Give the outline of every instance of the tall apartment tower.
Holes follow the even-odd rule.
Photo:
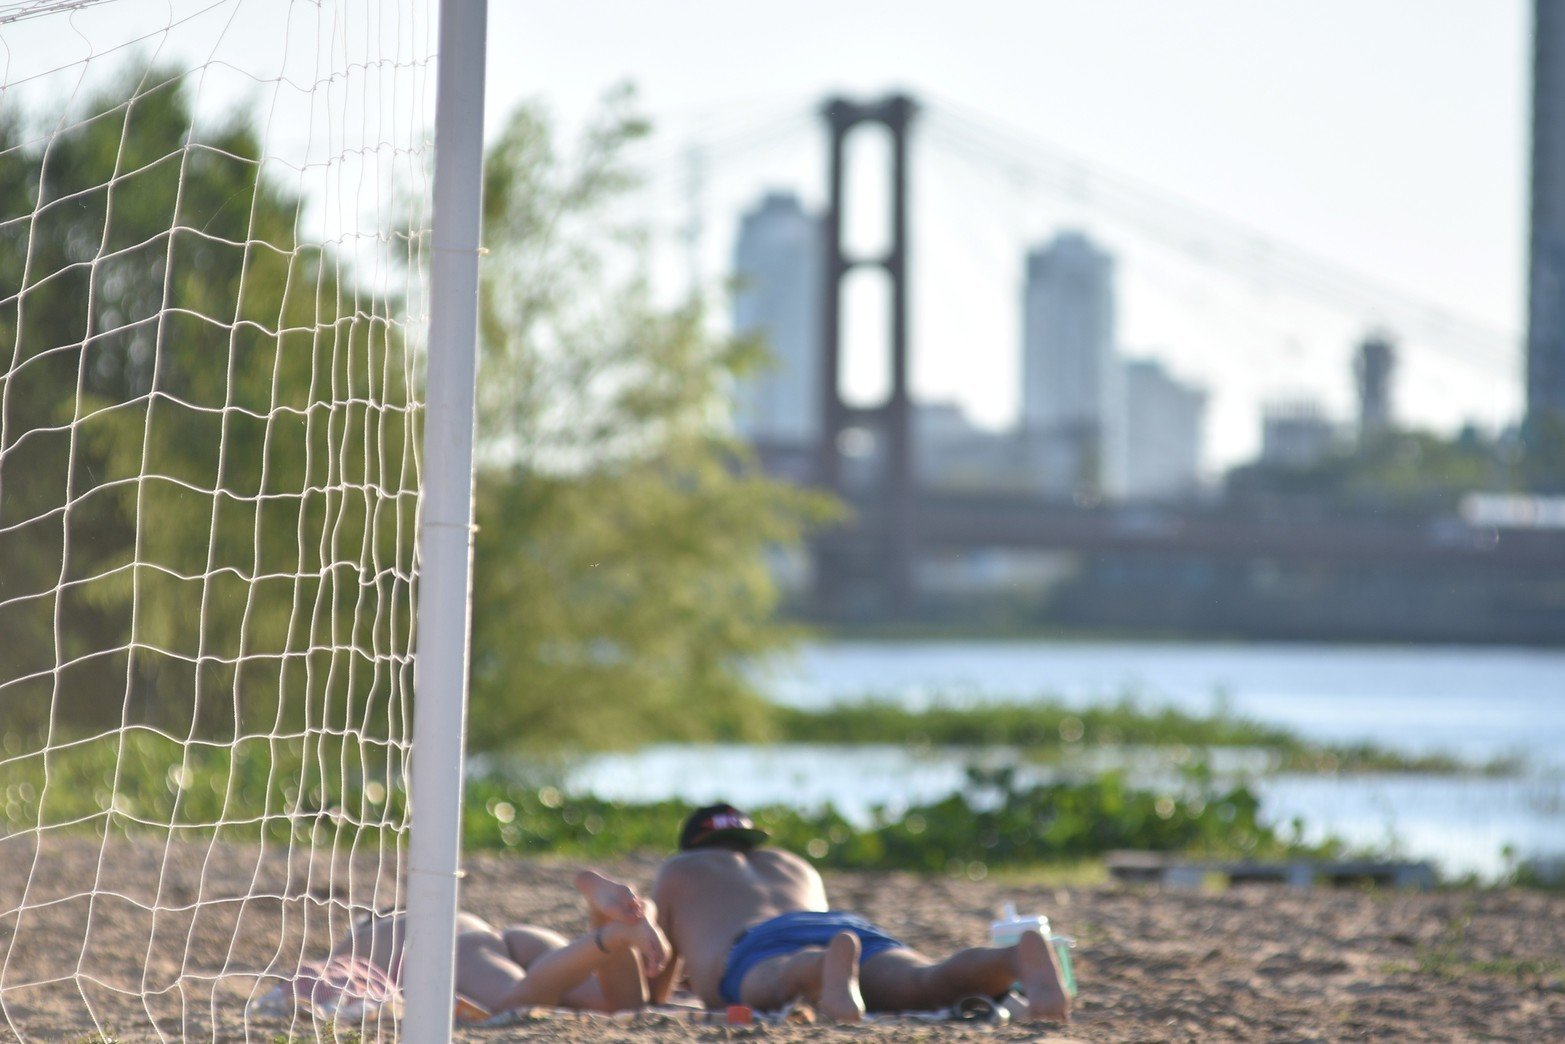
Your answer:
[[[1036,457],[1042,492],[1068,495],[1086,490],[1117,494],[1123,487],[1122,396],[1115,347],[1115,307],[1112,258],[1079,232],[1067,231],[1028,255],[1023,305],[1023,337],[1021,426],[1023,438]]]
[[[1565,5],[1556,0],[1534,0],[1534,33],[1529,293],[1527,369],[1527,417],[1532,423],[1549,414],[1565,419]]]
[[[808,213],[793,193],[771,192],[743,216],[733,261],[737,287],[733,308],[733,327],[738,334],[761,334],[772,355],[771,364],[741,381],[735,392],[735,423],[739,433],[757,443],[813,447],[821,435],[822,417],[819,334],[820,320],[822,229],[818,218]]]

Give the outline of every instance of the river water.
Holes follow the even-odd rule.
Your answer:
[[[762,675],[762,686],[778,701],[808,708],[872,695],[912,706],[1052,697],[1080,707],[1131,697],[1149,706],[1170,705],[1202,714],[1221,709],[1336,744],[1363,741],[1412,753],[1447,752],[1473,761],[1516,755],[1524,767],[1507,776],[1250,774],[1267,819],[1278,824],[1301,820],[1309,837],[1332,835],[1391,854],[1433,860],[1448,874],[1503,875],[1512,858],[1565,858],[1565,650],[1445,647],[1006,641],[857,642],[816,643]],[[970,753],[896,747],[659,747],[631,754],[596,757],[571,771],[571,788],[627,800],[672,796],[699,802],[722,797],[740,804],[785,803],[807,808],[831,802],[848,815],[865,819],[876,804],[895,809],[959,790]],[[1167,769],[1151,763],[1131,772],[1145,786],[1171,785]],[[989,751],[989,761],[1015,757],[1004,751]]]

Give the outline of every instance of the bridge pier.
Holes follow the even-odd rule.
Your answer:
[[[847,550],[872,534],[879,568],[872,571],[880,580],[873,610],[880,615],[907,616],[914,602],[913,458],[908,370],[908,248],[907,133],[918,106],[906,95],[894,95],[873,103],[858,103],[842,98],[831,98],[821,110],[830,134],[822,319],[822,428],[817,465],[818,484],[839,495],[846,494],[842,469],[843,437],[849,426],[872,426],[886,449],[880,458],[885,478],[876,491],[881,510],[818,537],[813,548],[815,572],[812,596],[816,613],[829,619],[854,614],[858,600],[848,589],[871,581],[852,566],[862,553]],[[885,404],[871,410],[850,410],[841,396],[841,287],[848,273],[863,265],[882,268],[891,281],[890,350],[890,392]],[[877,258],[849,258],[843,246],[844,148],[849,132],[866,122],[887,126],[892,138],[891,203],[891,242],[885,255]]]

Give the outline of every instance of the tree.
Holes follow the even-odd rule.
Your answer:
[[[1464,494],[1477,491],[1502,491],[1518,488],[1523,479],[1507,441],[1488,439],[1469,428],[1454,438],[1421,431],[1387,431],[1360,445],[1341,448],[1306,466],[1290,466],[1256,462],[1232,469],[1226,481],[1230,496],[1306,496],[1340,509],[1429,513],[1456,510]]]
[[[667,311],[654,305],[646,276],[645,236],[625,211],[625,193],[637,183],[624,151],[648,132],[628,89],[612,94],[574,157],[557,151],[547,122],[536,105],[519,108],[487,156],[484,199],[487,257],[482,301],[473,683],[470,732],[474,746],[611,747],[649,739],[738,739],[765,735],[769,717],[747,673],[754,659],[785,644],[791,633],[771,618],[776,596],[766,561],[767,549],[797,542],[803,527],[830,513],[825,499],[768,479],[722,427],[728,382],[761,360],[757,343],[712,337],[699,303]]]
[[[87,102],[57,133],[30,140],[20,116],[0,125],[0,581],[0,687],[10,729],[37,730],[46,722],[81,731],[140,721],[214,737],[284,721],[325,721],[381,686],[380,667],[327,673],[384,622],[352,611],[363,590],[410,583],[413,502],[406,352],[391,322],[395,302],[362,291],[329,250],[304,244],[297,233],[303,199],[267,180],[256,134],[242,117],[199,136],[178,75],[156,67],[133,69]],[[305,671],[318,678],[307,697]]]

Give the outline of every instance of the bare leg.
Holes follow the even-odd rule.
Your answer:
[[[616,922],[635,929],[639,939],[633,944],[641,960],[645,976],[652,977],[661,971],[669,952],[667,940],[655,923],[656,908],[652,902],[641,898],[628,886],[590,870],[583,870],[576,873],[575,884],[587,903],[591,922],[595,929]]]
[[[1026,931],[1015,947],[1017,975],[1028,1003],[1028,1018],[1032,1020],[1069,1021],[1070,1011],[1070,997],[1065,987],[1063,973],[1053,946],[1036,931]]]
[[[924,1010],[943,1007],[970,995],[997,996],[1007,991],[1014,982],[1020,982],[1029,1002],[1029,1018],[1066,1021],[1069,1014],[1069,1001],[1063,985],[1063,977],[1051,946],[1036,932],[1026,932],[1015,947],[965,949],[937,963],[910,949],[887,950],[866,961],[860,971],[863,992],[870,1010]]]
[[[591,870],[584,869],[577,872],[574,879],[574,885],[581,893],[595,916],[601,915],[604,919],[633,922],[646,916],[646,901],[640,898],[631,887]]]
[[[818,1002],[821,1012],[831,1022],[857,1022],[862,1019],[865,1009],[859,982],[860,939],[854,933],[845,931],[835,936],[827,946],[821,965],[821,979]]]
[[[402,951],[406,941],[405,914],[371,917],[360,923],[333,946],[329,956],[351,955],[368,960],[393,977],[398,977]],[[491,926],[481,918],[464,912],[458,912],[455,925],[457,933],[483,933],[496,934]]]
[[[455,983],[457,991],[493,1013],[510,1006],[506,1001],[528,978],[524,965],[513,956],[509,938],[517,933],[515,929],[502,936],[493,932],[461,932],[456,939],[456,972]],[[534,952],[539,955],[567,945],[567,941],[556,933],[528,928],[529,933],[536,935]]]
[[[387,917],[377,916],[361,922],[333,946],[329,956],[350,955],[368,960],[389,974],[399,961],[406,934],[405,918],[399,915]]]
[[[610,1011],[622,1011],[646,1006],[650,997],[649,978],[656,975],[667,960],[668,944],[655,922],[656,908],[652,901],[637,899],[641,914],[627,926],[634,928],[635,940],[631,947],[618,951],[606,958],[595,974],[602,1009]],[[594,929],[601,929],[611,925],[626,926],[626,922],[613,920],[619,913],[611,908],[607,910],[596,904],[593,893],[583,890],[588,901],[591,924]]]
[[[630,951],[642,938],[641,925],[610,922],[598,929],[571,940],[560,947],[547,950],[525,965],[525,976],[507,992],[490,1002],[474,993],[467,994],[495,1011],[530,1005],[558,1005],[564,1002],[577,1006],[603,1008],[607,1002],[600,989],[577,989],[612,958]]]
[[[858,1022],[864,1013],[864,1004],[859,988],[858,963],[860,943],[855,933],[844,931],[835,936],[825,948],[811,947],[763,961],[746,974],[740,989],[741,1002],[755,1010],[776,1011],[802,996],[816,1003],[824,1016],[832,1022]]]

